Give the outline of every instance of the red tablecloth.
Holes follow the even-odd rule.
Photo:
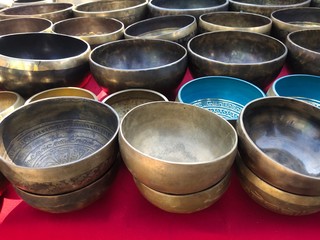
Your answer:
[[[307,216],[296,217],[279,215],[263,208],[250,199],[240,186],[236,173],[233,168],[231,184],[227,191],[220,200],[210,207],[197,213],[187,214],[174,214],[165,212],[153,206],[139,193],[127,168],[122,164],[113,185],[103,197],[88,207],[76,212],[61,214],[52,214],[39,211],[29,206],[18,197],[10,185],[2,199],[3,205],[0,215],[0,240],[15,239],[98,239],[259,239],[317,239],[320,232],[320,213]],[[98,95],[100,100],[106,96],[106,92],[94,82],[90,76],[84,83],[83,87],[90,89]],[[184,82],[190,80],[191,76],[187,72]],[[287,74],[286,68],[282,70],[280,76]]]

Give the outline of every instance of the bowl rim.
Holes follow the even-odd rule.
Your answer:
[[[299,30],[292,32],[287,35],[286,42],[286,46],[290,45],[294,46],[299,49],[303,50],[303,51],[318,55],[320,55],[320,52],[315,51],[298,44],[294,41],[292,40],[292,36],[302,34],[306,32],[319,32],[319,36],[320,34],[320,28],[318,29],[307,29]],[[290,51],[289,49],[288,51]]]
[[[277,4],[270,5],[256,4],[250,3],[234,0],[229,0],[229,4],[231,4],[241,6],[246,6],[258,8],[266,8],[264,9],[271,8],[276,8],[280,7],[283,8],[287,8],[291,7],[300,6],[309,3],[311,3],[311,0],[303,0],[299,3],[289,4],[284,4],[286,5],[281,4],[275,5]],[[281,3],[281,1],[278,2]]]

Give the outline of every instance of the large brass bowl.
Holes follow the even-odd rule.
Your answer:
[[[0,91],[0,121],[1,123],[2,119],[12,112],[14,111],[25,103],[25,99],[24,99],[18,94],[14,92],[8,91]]]
[[[237,124],[237,130],[239,138],[239,151],[243,160],[250,169],[263,180],[272,185],[285,191],[297,194],[304,195],[320,196],[320,161],[319,156],[320,136],[320,109],[310,104],[292,98],[278,97],[267,97],[252,101],[245,106],[240,114]]]
[[[75,86],[79,84],[89,72],[89,60],[90,48],[89,44],[82,40],[74,37],[59,34],[47,33],[21,33],[2,36],[0,39],[0,88],[10,91],[14,91],[27,98],[39,92],[49,89],[57,87]]]
[[[285,62],[287,54],[287,48],[283,43],[276,39],[266,35],[257,33],[240,31],[218,31],[200,34],[191,39],[188,44],[189,64],[190,71],[194,78],[213,75],[222,76],[229,76],[239,78],[245,80],[254,84],[263,90],[275,79],[280,72]]]
[[[50,32],[51,30],[52,24],[53,26],[52,22],[46,19],[42,18],[12,18],[14,19],[10,19],[2,20],[0,22],[0,35],[12,34],[16,33],[37,32]]]
[[[119,140],[121,155],[124,162],[129,170],[136,179],[148,187],[160,192],[175,194],[186,194],[198,192],[208,188],[214,185],[218,182],[226,175],[233,163],[237,149],[237,135],[234,128],[227,121],[215,114],[207,110],[194,106],[186,104],[174,102],[153,102],[143,104],[136,107],[127,113],[122,120],[119,135]]]
[[[9,181],[16,187],[29,192],[42,195],[53,195],[65,193],[79,189],[93,182],[105,173],[113,163],[118,152],[117,136],[119,128],[119,118],[116,112],[110,107],[97,101],[83,98],[62,97],[41,100],[25,105],[12,113],[3,120],[0,125],[0,169]]]

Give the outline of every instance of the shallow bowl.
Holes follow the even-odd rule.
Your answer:
[[[42,18],[16,18],[12,19],[0,20],[0,35],[12,34],[16,33],[37,32],[50,32],[51,30],[52,24],[53,26],[52,22],[46,19]]]
[[[0,91],[0,121],[1,123],[2,119],[12,112],[14,111],[21,106],[24,105],[25,101],[20,95],[14,92],[8,91]]]

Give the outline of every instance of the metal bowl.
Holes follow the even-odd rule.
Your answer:
[[[230,12],[213,12],[204,14],[199,17],[199,30],[201,33],[205,32],[209,32],[225,30],[236,30],[253,32],[265,34],[269,35],[271,30],[272,23],[271,19],[265,16],[251,13],[239,12],[234,12],[228,11]]]
[[[54,23],[68,18],[72,17],[72,12],[73,4],[69,3],[42,3],[44,4],[39,4],[25,5],[10,7],[0,10],[0,19],[17,18],[25,18],[29,17],[44,18],[49,20]]]
[[[163,193],[180,194],[186,194],[198,192],[213,186],[225,176],[232,166],[237,150],[237,135],[234,128],[225,120],[214,113],[198,107],[186,104],[175,102],[153,102],[143,104],[136,107],[127,113],[122,120],[119,135],[120,152],[123,160],[129,170],[138,181],[155,190]]]
[[[8,91],[0,91],[0,122],[1,122],[3,118],[4,118],[12,112],[14,111],[21,106],[24,105],[25,101],[20,95],[14,92]]]
[[[37,93],[48,89],[57,87],[74,86],[79,84],[89,72],[89,61],[90,47],[88,43],[80,39],[64,35],[49,33],[21,33],[2,36],[0,39],[0,88],[10,91],[14,91],[26,98],[28,98]]]
[[[320,51],[319,47],[320,29],[316,30],[304,30],[296,31],[291,33],[287,35],[286,45],[288,49],[288,53],[287,62],[288,67],[292,73],[297,73],[315,75],[320,75]]]
[[[112,165],[118,152],[117,136],[119,128],[119,119],[117,113],[110,107],[97,101],[83,98],[62,97],[41,100],[25,105],[12,113],[3,120],[0,125],[0,170],[14,186],[28,192],[43,195],[55,195],[70,192],[86,186],[102,176]]]
[[[119,20],[126,26],[127,26],[143,19],[146,18],[147,12],[147,6],[148,0],[128,0],[124,1],[122,0],[118,0],[110,1],[107,0],[103,1],[97,1],[87,2],[80,4],[76,5],[73,10],[75,17],[101,17],[114,18]]]
[[[140,21],[129,26],[125,30],[124,35],[126,39],[141,38],[161,39],[174,41],[179,43],[185,46],[190,39],[196,35],[197,31],[197,22],[194,16],[188,15],[177,15],[173,16],[169,15],[167,16],[163,16],[151,18],[144,20]]]
[[[194,78],[205,76],[229,76],[242,79],[252,83],[262,89],[265,89],[279,74],[285,62],[287,53],[287,48],[281,41],[266,35],[257,33],[240,31],[220,31],[201,34],[191,39],[188,44],[189,62],[190,71]]]
[[[128,39],[111,42],[104,44],[94,49],[90,55],[90,66],[91,72],[97,82],[108,89],[110,93],[131,88],[143,88],[163,92],[170,91],[176,88],[182,80],[185,74],[187,66],[187,50],[179,44],[167,40],[151,39]]]
[[[118,40],[123,38],[124,31],[124,27],[123,23],[118,20],[114,19],[110,19],[102,17],[80,17],[68,19],[58,22],[53,25],[52,30],[55,33],[65,34],[71,36],[77,37],[87,42],[91,47],[93,49],[98,46],[105,43]]]
[[[150,0],[148,4],[149,14],[152,17],[159,16],[172,15],[176,15],[185,14],[192,15],[197,18],[201,15],[205,13],[217,11],[228,11],[228,0],[177,0],[173,1],[167,0]]]
[[[246,164],[255,174],[268,183],[284,191],[302,195],[320,195],[320,167],[319,152],[320,140],[319,136],[320,132],[320,109],[304,102],[292,98],[278,97],[267,97],[252,101],[244,107],[238,119],[237,126],[237,130],[239,138],[239,151],[241,156]]]
[[[168,212],[175,213],[191,213],[203,210],[211,206],[220,199],[229,187],[230,179],[230,173],[228,173],[223,179],[214,185],[204,190],[199,192],[181,195],[169,194],[164,193],[156,191],[152,189],[135,179],[135,183],[137,187],[140,192],[150,203],[163,210]]]
[[[299,7],[309,7],[311,2],[311,0],[284,0],[280,1],[276,0],[229,0],[229,8],[231,11],[246,12],[254,13],[264,15],[270,17],[272,12],[281,9]]]

